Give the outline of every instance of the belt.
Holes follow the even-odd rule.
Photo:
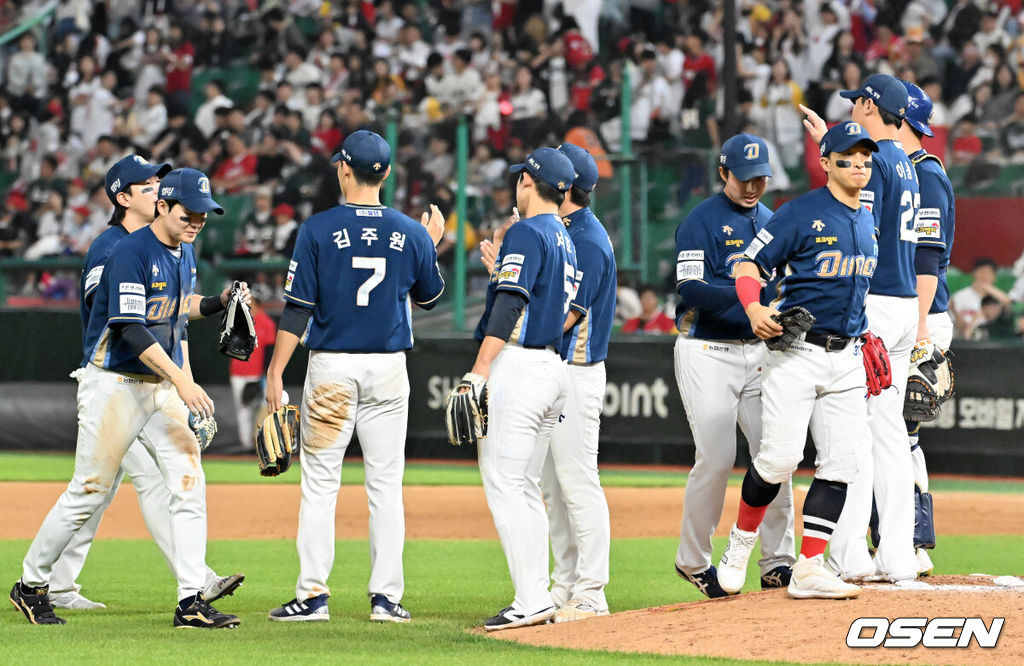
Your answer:
[[[828,352],[839,352],[844,350],[854,338],[835,335],[827,335],[808,333],[805,337],[806,342],[822,347]]]
[[[152,375],[131,373],[115,371],[109,371],[114,373],[136,381],[146,383],[159,384],[161,380],[159,376]]]
[[[535,346],[523,345],[523,348],[527,349],[536,350],[545,350],[550,351],[557,354],[557,351],[553,345],[539,346]]]

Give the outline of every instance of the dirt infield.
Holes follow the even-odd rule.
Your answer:
[[[298,485],[218,484],[207,488],[210,539],[268,539],[295,538],[300,492]],[[404,496],[408,539],[497,539],[481,486],[406,486]],[[937,531],[944,535],[996,534],[1024,534],[1024,495],[939,493],[934,496]],[[611,510],[613,538],[678,536],[683,499],[683,488],[607,488],[606,492]],[[62,483],[32,483],[0,482],[0,505],[5,507],[6,518],[2,538],[32,538],[49,509],[67,485]],[[107,512],[99,530],[99,538],[149,538],[131,486],[122,489]],[[345,486],[340,493],[336,520],[337,538],[367,538],[368,508],[363,486]],[[729,487],[724,516],[735,516],[740,488]],[[796,489],[797,512],[801,509],[805,491]],[[727,536],[730,520],[724,520],[718,535]]]
[[[793,662],[956,664],[1021,663],[1024,659],[1024,627],[1019,620],[1024,610],[1024,592],[995,588],[983,581],[981,590],[944,590],[939,585],[930,590],[907,590],[871,585],[856,599],[847,601],[791,600],[782,589],[734,597],[619,613],[575,623],[557,624],[500,632],[493,637],[533,645],[585,649]],[[994,616],[1006,618],[996,649],[982,649],[972,640],[969,648],[847,648],[845,639],[852,621],[859,617],[982,617],[989,627]],[[945,577],[943,582],[977,585],[975,577]]]

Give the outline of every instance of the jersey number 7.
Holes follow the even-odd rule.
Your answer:
[[[356,298],[356,305],[364,307],[369,306],[369,296],[371,291],[384,280],[386,272],[386,259],[383,257],[368,257],[352,256],[352,269],[366,269],[373,270],[373,274],[363,283],[358,287]]]

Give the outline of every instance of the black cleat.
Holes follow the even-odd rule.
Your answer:
[[[14,584],[10,594],[10,599],[13,605],[24,614],[30,623],[38,625],[62,625],[67,623],[64,619],[56,616],[48,595],[48,586],[32,588],[25,588],[19,581]]]
[[[701,593],[711,599],[727,597],[731,595],[723,590],[718,582],[717,571],[716,567],[712,565],[704,571],[696,574],[688,574],[683,571],[676,564],[675,569],[677,575],[693,584]]]
[[[240,624],[240,620],[237,616],[221,613],[211,606],[200,593],[187,608],[183,609],[178,605],[175,610],[173,625],[177,628],[202,628],[206,629],[229,628],[235,628]]]
[[[762,590],[777,588],[784,588],[788,586],[792,577],[792,566],[780,565],[761,575],[760,580]]]

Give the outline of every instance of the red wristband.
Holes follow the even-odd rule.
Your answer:
[[[740,302],[744,309],[751,303],[760,301],[761,285],[759,281],[752,277],[744,275],[737,278],[735,282],[735,288]]]

